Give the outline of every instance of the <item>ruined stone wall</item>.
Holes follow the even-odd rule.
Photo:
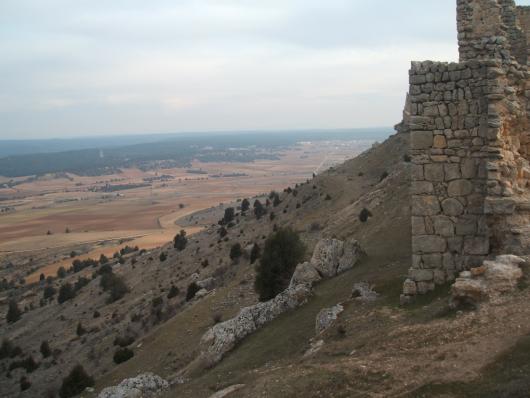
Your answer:
[[[488,255],[517,250],[530,250],[530,138],[528,117],[530,90],[528,83],[526,27],[530,21],[528,10],[516,7],[513,0],[457,0],[460,63],[413,62],[410,72],[410,116],[408,129],[411,135],[412,175],[411,199],[412,213],[412,264],[402,298],[406,302],[411,296],[431,290],[438,284],[453,280],[458,272],[479,265]],[[521,242],[528,236],[528,249]]]

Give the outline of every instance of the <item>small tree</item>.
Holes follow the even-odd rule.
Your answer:
[[[40,347],[40,351],[43,357],[44,358],[45,358],[49,357],[52,353],[51,349],[48,342],[45,340],[41,343]]]
[[[193,283],[190,283],[187,289],[186,296],[186,301],[190,301],[194,298],[196,293],[201,289],[195,282],[191,282]]]
[[[134,352],[130,349],[126,347],[122,348],[118,348],[114,354],[113,359],[116,364],[119,364],[124,362],[130,359],[134,356]]]
[[[75,297],[75,291],[70,283],[66,283],[60,286],[58,297],[58,303],[61,304]]]
[[[166,261],[167,257],[167,254],[165,252],[161,252],[159,256],[160,263],[161,262],[162,262]]]
[[[245,198],[241,203],[241,211],[244,212],[248,211],[249,207],[250,209],[250,204],[249,200]]]
[[[364,223],[365,222],[369,219],[368,218],[372,216],[372,214],[368,209],[364,208],[363,208],[360,213],[359,216],[359,220]]]
[[[41,282],[45,280],[45,276],[42,272],[39,277],[39,281]]]
[[[10,300],[8,306],[8,311],[6,315],[6,319],[8,323],[13,323],[17,321],[21,318],[22,314],[22,313],[18,307],[18,305],[15,300]]]
[[[287,287],[297,264],[302,261],[305,251],[305,247],[300,239],[299,235],[291,229],[278,229],[278,231],[271,235],[266,241],[262,256],[257,271],[255,282],[255,288],[261,301],[265,301],[273,298]]]
[[[81,321],[79,321],[77,325],[76,332],[77,335],[80,336],[84,335],[86,332],[86,331],[82,325]]]
[[[218,231],[219,235],[221,239],[225,237],[226,236],[228,232],[226,228],[223,226],[221,226]]]
[[[259,245],[256,243],[255,242],[251,250],[250,257],[250,263],[253,264],[254,264],[257,259],[260,258],[261,254],[261,250]]]
[[[107,264],[109,260],[108,257],[103,254],[101,254],[99,259],[99,263],[102,265]]]
[[[235,214],[235,209],[232,207],[230,207],[225,209],[223,218],[221,221],[221,225],[225,225],[228,224],[234,220]]]
[[[58,278],[62,279],[66,277],[67,273],[65,268],[62,266],[57,270],[57,274]]]
[[[20,391],[24,391],[29,389],[31,387],[31,383],[27,377],[28,376],[21,376],[19,383],[20,387]]]
[[[180,291],[177,286],[173,285],[172,285],[168,293],[167,298],[170,299],[175,297],[179,295]]]
[[[256,199],[256,200],[254,203],[254,213],[257,219],[259,220],[262,216],[266,214],[266,210],[260,201]]]
[[[230,256],[231,260],[235,261],[239,259],[241,257],[242,253],[242,248],[240,243],[236,243],[232,245],[230,252]]]
[[[59,393],[60,398],[68,398],[73,397],[83,392],[87,387],[91,387],[95,384],[93,378],[89,376],[81,365],[76,365],[71,371],[69,375],[63,379],[63,381]]]
[[[186,232],[185,230],[181,230],[174,238],[174,248],[178,250],[179,251],[181,251],[185,249],[187,244]]]
[[[56,289],[51,285],[47,285],[44,287],[43,294],[43,298],[46,300],[48,300],[52,298],[56,293]]]

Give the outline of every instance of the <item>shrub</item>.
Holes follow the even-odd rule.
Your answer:
[[[83,324],[79,321],[77,325],[76,332],[76,333],[78,336],[82,336],[82,335],[86,334],[86,331],[82,325]]]
[[[130,349],[125,347],[123,348],[119,348],[114,354],[113,359],[116,364],[119,364],[124,362],[130,359],[134,356],[134,352]]]
[[[7,358],[12,357],[12,353],[14,349],[14,347],[10,340],[4,338],[0,347],[0,360]]]
[[[112,267],[110,264],[103,264],[97,271],[97,273],[101,275],[113,272]]]
[[[372,214],[368,209],[364,208],[363,208],[360,213],[359,216],[359,220],[364,223],[365,222],[369,219],[368,218],[372,216]]]
[[[256,243],[255,242],[251,250],[250,257],[250,263],[253,264],[254,264],[257,259],[260,258],[261,254],[261,250],[260,246]]]
[[[250,204],[249,200],[245,198],[241,203],[241,211],[244,212],[248,211],[249,207],[250,209]]]
[[[201,288],[194,282],[193,282],[188,285],[188,286],[186,294],[186,301],[188,301],[192,300],[195,296],[195,295]]]
[[[119,276],[110,271],[110,273],[106,272],[101,276],[100,285],[104,291],[109,291],[110,293],[108,300],[108,304],[114,302],[122,298],[129,290],[123,279]]]
[[[157,297],[155,297],[152,301],[152,307],[159,307],[163,305],[163,298],[159,296]]]
[[[287,287],[297,264],[302,261],[305,251],[305,247],[297,233],[290,229],[278,229],[278,231],[271,235],[266,241],[260,263],[258,267],[255,282],[255,288],[259,296],[260,301],[265,301],[273,298]]]
[[[181,230],[174,238],[174,248],[180,251],[184,250],[187,244],[186,232],[185,230]]]
[[[102,265],[107,264],[109,260],[108,257],[107,257],[103,254],[101,254],[99,259],[99,263]]]
[[[276,217],[274,212],[271,212],[269,216],[270,221],[273,221],[275,218]]]
[[[57,270],[57,274],[58,278],[62,279],[65,278],[67,273],[64,267],[62,266]]]
[[[45,276],[42,272],[39,276],[39,281],[41,282],[45,280]]]
[[[222,228],[219,228],[218,232],[221,239],[225,237],[227,234],[228,233],[226,228],[223,226],[220,227]]]
[[[241,257],[242,253],[242,248],[240,243],[234,243],[236,244],[232,245],[230,252],[230,258],[234,261],[238,260]]]
[[[8,306],[8,311],[6,315],[6,319],[8,323],[13,323],[17,321],[21,318],[22,314],[22,313],[18,307],[18,305],[14,300],[10,300]]]
[[[411,162],[412,159],[410,155],[408,154],[404,154],[403,157],[404,162],[408,163]]]
[[[90,280],[88,278],[84,277],[79,277],[77,281],[75,282],[74,287],[75,292],[79,291],[80,290],[85,286],[89,284]]]
[[[101,315],[99,311],[95,310],[93,314],[93,318],[99,318]]]
[[[278,193],[273,191],[274,192],[271,192],[270,198],[272,201],[273,206],[276,207],[281,203],[281,201]]]
[[[91,387],[95,384],[93,378],[89,376],[81,365],[76,365],[71,371],[68,376],[63,379],[61,387],[59,393],[60,398],[68,398],[73,397],[79,394],[84,391],[87,387]]]
[[[160,262],[164,262],[167,258],[167,254],[165,252],[161,252],[159,256],[159,258]]]
[[[41,343],[40,347],[40,351],[43,357],[44,358],[45,358],[49,357],[52,353],[51,349],[48,342],[45,340]]]
[[[221,225],[225,225],[230,223],[234,220],[235,214],[235,209],[232,207],[230,207],[225,209],[223,218],[222,219],[220,222]]]
[[[332,199],[330,195],[328,193],[325,198],[326,201],[328,201]]]
[[[48,285],[44,287],[43,294],[43,298],[46,300],[53,298],[53,297],[56,293],[56,289],[52,286],[50,285]]]
[[[167,298],[170,299],[175,297],[179,295],[180,293],[180,291],[177,286],[173,285],[172,285],[167,295]]]
[[[31,387],[31,383],[26,376],[21,376],[19,384],[20,384],[20,390],[23,391],[27,390]]]
[[[257,219],[259,219],[264,215],[266,214],[266,210],[263,205],[260,201],[256,199],[253,206],[254,208],[254,213]]]
[[[58,303],[61,304],[75,297],[75,292],[70,283],[64,283],[59,289],[58,299]]]

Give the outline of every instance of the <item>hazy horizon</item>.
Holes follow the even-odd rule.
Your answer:
[[[411,60],[457,60],[456,10],[455,1],[413,0],[398,3],[379,0],[336,0],[322,1],[280,0],[238,2],[234,0],[173,1],[161,0],[147,3],[139,0],[107,2],[73,2],[65,0],[5,0],[0,3],[0,46],[3,56],[0,65],[0,139],[49,138],[198,131],[361,128],[393,125],[399,122],[408,85],[407,73]],[[517,3],[530,4],[530,0]]]

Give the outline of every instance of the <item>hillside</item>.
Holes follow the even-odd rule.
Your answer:
[[[410,264],[410,235],[408,134],[397,134],[354,159],[281,194],[279,206],[270,206],[267,215],[258,220],[250,213],[236,216],[235,223],[220,240],[218,224],[189,237],[187,247],[179,252],[171,245],[147,252],[126,254],[124,263],[112,265],[113,273],[122,277],[130,291],[113,303],[108,303],[109,294],[101,290],[101,277],[91,267],[53,282],[56,287],[67,282],[75,283],[82,274],[89,278],[75,297],[61,304],[54,300],[39,306],[44,284],[26,287],[24,292],[17,291],[28,310],[17,323],[0,325],[1,334],[23,350],[23,354],[14,359],[3,359],[0,389],[8,396],[55,396],[63,378],[77,362],[96,379],[95,392],[140,373],[151,372],[173,381],[184,379],[184,384],[174,383],[164,397],[206,397],[231,385],[244,385],[229,397],[266,396],[395,396],[403,393],[412,396],[461,396],[462,391],[477,391],[476,396],[498,396],[490,380],[513,392],[529,387],[528,373],[519,372],[528,364],[529,313],[523,305],[530,295],[526,288],[496,305],[484,305],[477,312],[457,313],[448,309],[448,288],[440,288],[407,308],[399,308],[399,295]],[[254,243],[262,244],[275,227],[289,226],[298,231],[307,247],[307,259],[318,240],[324,237],[359,240],[368,255],[354,269],[317,285],[310,301],[297,310],[285,314],[247,338],[217,366],[209,370],[189,367],[198,354],[200,338],[215,322],[233,317],[244,307],[258,302],[253,287],[255,271],[245,256],[235,263],[229,257],[230,248],[237,242],[244,248]],[[342,302],[345,310],[331,328],[315,339],[315,316],[320,310]],[[19,379],[27,373],[21,368],[8,371],[13,361],[32,355],[39,367],[27,375],[33,385],[20,394]],[[373,284],[379,296],[375,302],[365,303],[350,298],[353,284],[363,281]],[[194,280],[204,281],[211,277],[214,289],[203,297],[185,302],[187,286]],[[128,345],[134,352],[134,357],[118,365],[113,364],[116,337],[129,338]],[[51,357],[43,358],[38,347],[46,339],[54,352]],[[222,218],[221,206],[216,214],[209,211],[194,216],[214,220]],[[308,355],[307,351],[318,339],[323,341],[321,348]],[[359,215],[365,207],[372,216],[362,223]],[[167,298],[172,286],[178,287],[179,295]],[[452,369],[466,367],[465,375]],[[76,333],[80,323],[85,333]]]

